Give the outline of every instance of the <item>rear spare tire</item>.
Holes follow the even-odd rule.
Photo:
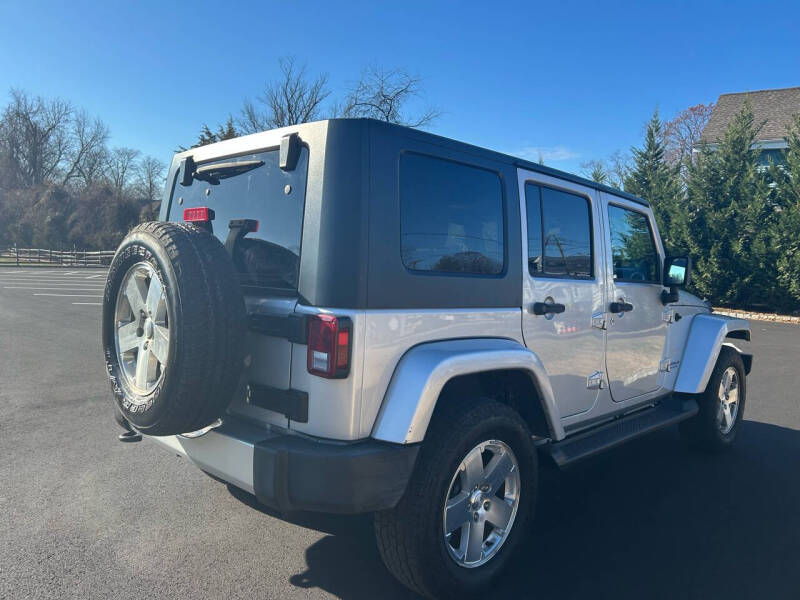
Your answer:
[[[167,435],[195,431],[209,425],[223,413],[237,389],[244,366],[245,307],[236,272],[224,247],[211,233],[190,224],[165,222],[148,222],[135,227],[125,238],[114,256],[107,278],[103,300],[102,339],[107,370],[118,409],[133,427],[147,435]]]

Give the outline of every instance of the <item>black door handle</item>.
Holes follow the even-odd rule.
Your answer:
[[[612,313],[620,313],[633,311],[634,307],[632,304],[624,302],[611,302],[608,310]]]
[[[535,302],[532,307],[533,314],[537,315],[558,314],[565,312],[565,305],[556,303]]]

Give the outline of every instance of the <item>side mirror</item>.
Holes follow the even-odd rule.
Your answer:
[[[662,304],[667,304],[678,301],[678,295],[677,288],[688,285],[690,280],[691,260],[687,255],[680,257],[667,257],[664,262],[663,277],[663,285],[670,289],[662,292]]]
[[[664,270],[664,279],[663,283],[665,287],[679,287],[688,285],[690,277],[691,259],[686,256],[681,257],[669,257],[665,259]]]

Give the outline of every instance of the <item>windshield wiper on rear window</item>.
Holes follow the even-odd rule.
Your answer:
[[[220,180],[243,174],[261,166],[265,164],[264,161],[256,160],[251,161],[245,161],[221,163],[211,164],[197,167],[193,174],[194,179],[205,181],[214,185],[219,184]]]

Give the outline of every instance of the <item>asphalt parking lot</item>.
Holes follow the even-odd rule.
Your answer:
[[[105,272],[91,269],[0,268],[0,598],[349,598],[409,598],[409,594],[383,569],[373,540],[370,518],[299,514],[287,523],[260,506],[251,497],[210,479],[188,463],[146,441],[139,444],[118,444],[99,343],[100,299]],[[495,593],[495,597],[580,598],[794,599],[800,597],[800,374],[796,365],[800,344],[800,326],[753,323],[755,366],[750,377],[744,427],[734,451],[718,457],[687,452],[674,429],[657,433],[562,473],[550,468],[543,471],[536,525],[531,529],[529,543]]]

